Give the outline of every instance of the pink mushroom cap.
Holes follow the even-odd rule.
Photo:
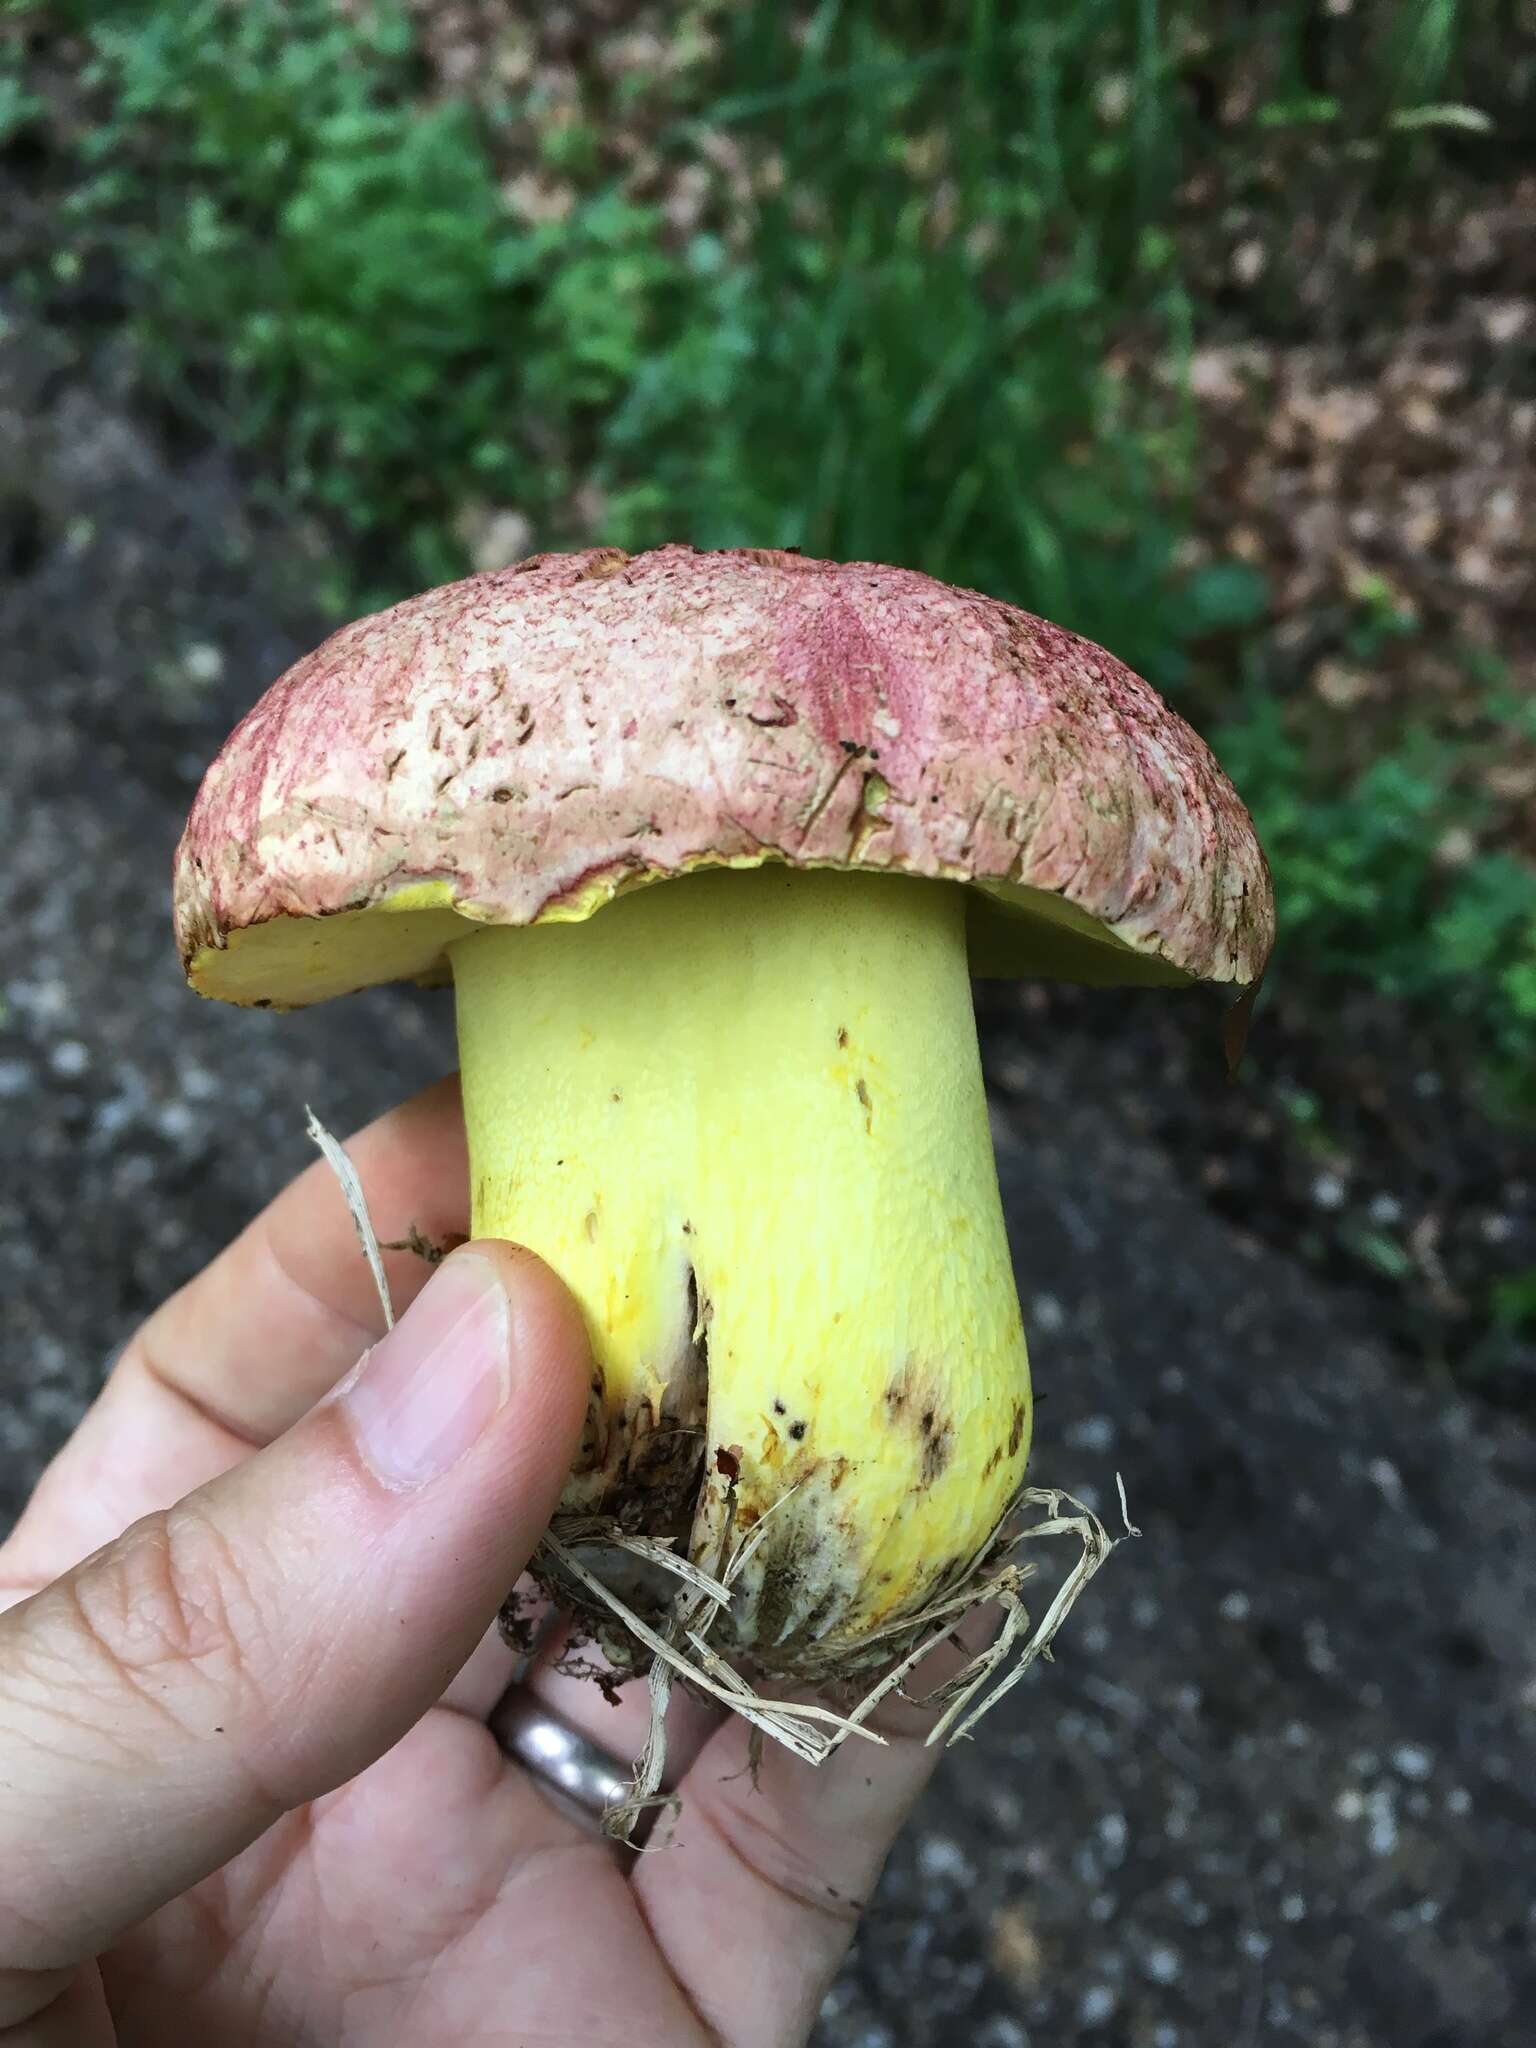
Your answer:
[[[675,544],[630,558],[615,548],[546,555],[432,590],[343,628],[277,680],[231,735],[204,779],[175,859],[174,918],[182,958],[194,987],[231,1000],[289,1007],[395,977],[442,979],[446,945],[472,925],[584,918],[623,890],[706,867],[769,862],[943,878],[972,885],[971,951],[977,972],[1037,973],[1085,981],[1256,984],[1274,942],[1274,891],[1251,818],[1205,744],[1137,675],[1096,645],[1005,603],[901,567],[820,561],[776,550],[701,551]]]

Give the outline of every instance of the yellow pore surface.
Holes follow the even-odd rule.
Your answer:
[[[577,1295],[587,1317],[611,1421],[661,1409],[665,1385],[691,1354],[693,1274],[708,1367],[707,1485],[693,1533],[693,1554],[710,1563],[723,1497],[716,1453],[739,1460],[738,1531],[796,1489],[783,1521],[807,1583],[758,1584],[760,1635],[782,1641],[815,1614],[814,1634],[848,1640],[922,1603],[984,1545],[1020,1481],[1028,1451],[1030,1408],[1026,1347],[1002,1219],[970,998],[963,888],[946,882],[777,867],[698,874],[621,897],[583,924],[484,930],[452,946],[476,1233],[520,1240],[548,1260]]]

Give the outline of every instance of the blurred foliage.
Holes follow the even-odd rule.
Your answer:
[[[554,235],[521,232],[505,209],[472,111],[451,99],[422,104],[413,32],[404,15],[382,7],[345,19],[328,0],[253,8],[199,0],[93,26],[91,82],[103,87],[108,118],[80,138],[89,171],[69,208],[82,239],[107,238],[130,277],[139,340],[168,381],[216,368],[209,425],[275,460],[287,501],[332,515],[353,548],[331,596],[338,608],[355,603],[354,562],[377,599],[463,569],[451,532],[452,509],[471,490],[492,486],[540,518],[570,481],[537,438],[563,444],[577,413],[614,402],[648,342],[647,300],[666,266],[647,214],[597,193]],[[146,218],[146,183],[158,197]]]
[[[123,280],[137,342],[180,414],[255,452],[287,509],[321,515],[339,539],[329,600],[339,611],[462,571],[464,507],[512,508],[538,545],[599,537],[634,549],[674,537],[899,561],[1015,599],[1099,639],[1176,694],[1201,643],[1254,643],[1266,612],[1263,581],[1237,563],[1178,572],[1200,457],[1183,371],[1198,312],[1182,277],[1174,198],[1199,108],[1186,60],[1218,35],[1249,37],[1267,90],[1248,116],[1254,131],[1337,125],[1366,137],[1389,173],[1480,123],[1474,53],[1498,48],[1496,0],[1417,0],[1371,13],[1348,98],[1318,90],[1309,54],[1318,10],[1297,0],[1254,11],[1159,7],[1156,0],[899,0],[680,9],[710,17],[714,55],[668,80],[650,144],[662,174],[707,170],[715,199],[687,220],[619,175],[599,126],[540,105],[537,84],[455,97],[428,76],[416,24],[394,4],[151,0],[78,10],[90,111],[72,138],[79,162],[45,296],[105,264]],[[1529,870],[1510,854],[1446,860],[1447,837],[1474,821],[1460,743],[1415,733],[1341,784],[1256,684],[1225,717],[1219,750],[1257,813],[1276,867],[1291,963],[1459,1012],[1505,1067],[1536,1064],[1536,927]],[[499,143],[526,131],[560,202],[531,219],[502,190]],[[23,126],[35,110],[21,75],[0,70],[0,133]],[[1400,622],[1365,616],[1355,650],[1363,660]]]
[[[664,330],[608,429],[622,537],[642,543],[679,531],[705,544],[753,541],[842,556],[913,561],[936,574],[1018,598],[1155,668],[1179,643],[1170,568],[1178,498],[1193,478],[1189,421],[1176,399],[1108,366],[1110,343],[1128,317],[1142,322],[1147,359],[1181,348],[1188,312],[1155,221],[1166,206],[1177,156],[1168,58],[1151,9],[1087,0],[1077,8],[969,6],[940,10],[951,40],[899,39],[901,10],[818,9],[798,42],[781,10],[742,8],[732,25],[724,96],[692,117],[703,131],[746,126],[775,167],[746,237],[700,234],[687,247]],[[1125,116],[1107,126],[1092,89],[1101,72],[1124,80]],[[774,91],[731,92],[731,81],[784,80]]]
[[[1411,728],[1397,746],[1347,781],[1336,783],[1287,724],[1281,698],[1272,690],[1253,688],[1239,716],[1213,736],[1218,754],[1252,810],[1277,877],[1287,956],[1315,977],[1344,982],[1362,979],[1441,1018],[1461,1018],[1469,1037],[1490,1054],[1500,1091],[1511,1107],[1536,1107],[1536,881],[1527,862],[1505,851],[1476,851],[1481,806],[1469,768],[1506,732],[1536,729],[1536,705],[1501,686],[1487,690],[1485,728],[1456,738]]]
[[[96,21],[89,33],[107,117],[80,139],[90,169],[70,206],[75,238],[107,237],[131,276],[140,338],[171,381],[216,365],[220,426],[279,460],[288,496],[338,518],[371,568],[402,588],[461,568],[452,515],[471,495],[516,507],[543,537],[571,528],[577,486],[601,492],[604,539],[633,548],[682,535],[701,545],[772,544],[843,556],[912,560],[1071,620],[1148,668],[1173,659],[1181,636],[1170,572],[1175,500],[1193,477],[1187,413],[1105,366],[1111,336],[1132,311],[1145,320],[1148,356],[1178,345],[1188,321],[1166,236],[1154,232],[1176,160],[1169,63],[1152,8],[1089,0],[1075,9],[950,7],[950,41],[901,32],[901,10],[820,8],[802,38],[777,8],[739,9],[698,104],[678,108],[658,146],[680,162],[741,131],[775,164],[749,214],[670,234],[658,208],[629,202],[569,122],[544,131],[573,204],[561,218],[530,226],[501,201],[484,128],[464,102],[423,98],[411,24],[388,6],[340,17],[329,0],[255,8],[198,0]],[[1129,104],[1112,128],[1097,113],[1092,82],[1104,70],[1124,79]]]

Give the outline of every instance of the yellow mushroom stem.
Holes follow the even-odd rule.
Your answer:
[[[623,894],[583,923],[485,929],[452,946],[476,1233],[521,1241],[557,1269],[584,1308],[596,1362],[586,1435],[563,1507],[616,1516],[630,1531],[679,1540],[707,1571],[770,1510],[773,1521],[738,1584],[728,1631],[758,1669],[812,1678],[857,1671],[875,1660],[870,1634],[956,1587],[993,1534],[1022,1478],[1031,1430],[1027,1355],[998,1192],[970,993],[963,887],[948,882],[770,867],[700,873]]]

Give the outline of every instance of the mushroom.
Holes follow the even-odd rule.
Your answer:
[[[999,1197],[971,1000],[971,974],[1038,975],[1101,984],[1257,984],[1273,939],[1270,875],[1247,813],[1203,743],[1142,681],[1100,648],[1015,608],[902,568],[673,545],[631,558],[613,547],[544,556],[434,590],[344,628],[272,686],[230,738],[202,783],[176,859],[175,927],[191,986],[210,998],[289,1009],[400,977],[455,986],[475,1234],[517,1239],[551,1262],[582,1304],[596,1357],[587,1428],[562,1507],[632,1539],[657,1539],[712,1573],[735,1544],[730,1607],[712,1641],[744,1667],[779,1679],[836,1680],[886,1663],[986,1559],[1026,1470],[1032,1413],[1025,1339]],[[654,1627],[677,1583],[610,1546],[596,1574]],[[556,1590],[601,1617],[606,1605],[569,1577]]]

